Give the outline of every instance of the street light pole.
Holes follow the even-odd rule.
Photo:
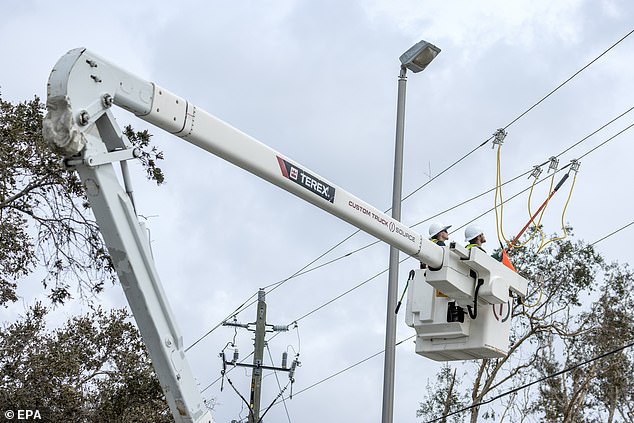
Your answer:
[[[413,46],[399,58],[402,64],[398,81],[396,130],[394,169],[392,206],[392,216],[397,222],[401,219],[403,152],[405,112],[406,85],[407,79],[406,74],[408,68],[416,73],[424,70],[441,50],[426,41],[421,41]],[[382,415],[382,423],[393,423],[394,392],[394,378],[396,343],[396,313],[395,313],[398,291],[399,250],[390,246],[388,282],[386,328]]]
[[[393,418],[394,379],[395,359],[396,325],[396,317],[395,310],[398,292],[399,250],[391,246],[390,248],[388,282],[387,309],[383,390],[382,423],[391,423]],[[401,218],[402,175],[403,163],[403,156],[406,85],[407,79],[406,74],[407,70],[405,66],[401,66],[398,82],[396,131],[394,167],[392,206],[392,217],[399,222]]]

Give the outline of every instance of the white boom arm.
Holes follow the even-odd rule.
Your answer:
[[[443,268],[447,255],[456,255],[447,248],[439,247],[411,229],[318,175],[190,103],[153,83],[136,77],[83,48],[70,51],[59,60],[49,77],[47,105],[48,113],[44,122],[44,137],[78,170],[102,233],[107,244],[129,303],[149,352],[173,413],[177,422],[210,422],[211,418],[205,408],[184,356],[181,337],[174,322],[153,263],[145,234],[138,222],[130,199],[117,180],[112,163],[133,158],[135,154],[127,138],[122,135],[109,109],[113,104],[122,107],[148,122],[228,161],[294,194],[434,268]],[[504,284],[494,291],[507,295],[509,289],[525,296],[527,281],[501,266],[487,264],[484,291],[489,280]],[[453,266],[448,277],[460,278],[465,286],[474,281],[471,276]],[[493,301],[504,302],[508,299],[493,297]],[[479,272],[475,262],[468,267]]]

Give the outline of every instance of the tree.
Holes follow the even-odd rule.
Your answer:
[[[634,384],[623,380],[622,374],[630,374],[633,364],[631,354],[623,351],[556,377],[548,376],[590,358],[609,351],[634,338],[631,320],[634,316],[630,292],[634,286],[634,279],[628,267],[615,264],[607,265],[599,254],[588,244],[559,239],[551,243],[540,254],[530,242],[524,247],[513,252],[511,256],[516,269],[532,283],[527,297],[522,304],[514,307],[511,340],[508,357],[492,360],[483,360],[467,365],[475,376],[467,389],[471,394],[470,421],[497,420],[508,415],[512,421],[522,421],[530,417],[548,421],[578,422],[611,421],[618,413],[624,418],[630,410],[628,400],[634,396]],[[544,378],[537,391],[528,393],[520,407],[517,403],[522,397],[509,395],[505,404],[481,410],[479,404],[485,399],[540,378]],[[433,402],[443,401],[428,395],[422,405]],[[599,294],[599,300],[588,305],[584,299],[595,296]]]
[[[605,268],[604,282],[601,286],[599,299],[591,305],[590,309],[579,314],[577,318],[578,326],[586,329],[577,336],[564,341],[565,349],[569,352],[563,360],[558,360],[553,353],[541,358],[541,364],[538,368],[540,374],[550,374],[562,367],[568,367],[593,357],[609,354],[600,360],[551,380],[540,389],[540,394],[534,404],[534,409],[565,422],[585,421],[592,422],[613,422],[619,415],[623,420],[630,421],[632,417],[631,401],[634,390],[634,383],[627,377],[622,376],[632,374],[634,364],[631,353],[625,350],[609,353],[634,337],[634,323],[632,322],[634,301],[631,291],[634,281],[634,275],[627,265],[621,266],[613,262]]]
[[[91,314],[70,318],[63,327],[50,331],[44,326],[48,310],[39,303],[29,309],[24,318],[0,329],[0,402],[4,410],[38,409],[44,421],[95,422],[117,422],[172,421],[167,404],[138,332],[125,311],[118,310],[107,312],[97,308]],[[84,194],[84,189],[76,173],[65,166],[62,160],[54,155],[43,140],[41,132],[44,107],[36,96],[33,100],[13,105],[0,99],[0,305],[17,300],[17,284],[41,266],[47,270],[42,282],[53,304],[60,304],[70,297],[70,286],[78,286],[81,297],[90,298],[102,290],[106,282],[116,280],[113,266]],[[135,146],[141,149],[141,162],[148,178],[160,185],[165,177],[156,162],[163,158],[162,152],[150,145],[150,134],[146,131],[136,132],[129,125],[123,132]]]
[[[38,98],[14,105],[0,98],[0,305],[16,300],[17,281],[31,274],[37,266],[43,266],[47,272],[42,281],[45,288],[50,290],[49,296],[53,303],[62,303],[70,297],[70,288],[74,283],[79,286],[80,295],[89,296],[99,292],[103,289],[105,281],[115,282],[114,269],[84,194],[84,189],[76,173],[65,167],[61,159],[53,154],[42,138],[42,123],[44,107]],[[146,131],[136,132],[128,125],[124,132],[134,145],[142,149],[141,162],[149,178],[160,184],[165,180],[157,161],[163,158],[162,152],[149,145],[151,135]]]
[[[173,420],[159,383],[152,368],[147,352],[136,328],[125,310],[102,311],[99,307],[87,315],[74,317],[67,321],[63,327],[50,331],[46,329],[45,322],[48,310],[39,303],[28,310],[24,318],[0,330],[0,410],[11,410],[25,409],[38,410],[44,421],[85,422],[169,422]]]
[[[418,417],[422,417],[426,420],[432,419],[438,416],[445,416],[450,413],[464,408],[468,404],[466,392],[458,389],[461,384],[461,380],[457,377],[456,373],[457,369],[453,368],[445,364],[437,375],[435,384],[431,387],[428,381],[426,388],[426,392],[428,392],[428,401],[420,403],[420,407],[416,414]],[[462,420],[462,414],[455,414],[451,420],[452,422],[457,423]],[[447,423],[447,418],[443,417],[440,421],[443,423]]]

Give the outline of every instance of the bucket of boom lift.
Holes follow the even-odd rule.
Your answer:
[[[416,353],[428,358],[438,361],[462,360],[504,357],[508,351],[513,299],[513,295],[521,297],[526,296],[527,280],[478,248],[466,249],[460,246],[445,247],[443,265],[438,269],[417,269],[408,293],[405,317],[407,325],[413,327],[416,332]]]

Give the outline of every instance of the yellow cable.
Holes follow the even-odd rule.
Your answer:
[[[547,242],[542,244],[538,249],[537,253],[541,252],[545,246],[554,241],[565,239],[568,235],[567,232],[564,221],[565,221],[565,213],[569,204],[571,197],[575,184],[577,173],[575,172],[569,193],[569,194],[562,212],[561,223],[562,224],[563,236],[553,238]]]
[[[523,300],[521,300],[522,306],[523,304],[525,308],[532,308],[537,306],[541,301],[543,294],[543,285],[544,279],[543,275],[540,274],[538,277],[540,282],[539,287],[539,296],[537,300],[534,304],[529,305],[525,304]]]
[[[506,239],[503,230],[503,203],[502,190],[501,167],[501,145],[498,145],[497,157],[496,166],[496,191],[494,201],[494,205],[496,216],[496,229],[498,240],[501,244],[503,239],[507,245],[511,243]],[[497,201],[499,195],[500,202],[499,206],[500,210],[498,216],[498,203]]]
[[[497,239],[501,242],[499,227],[498,199],[499,189],[499,178],[500,156],[500,147],[498,146],[496,166],[496,179],[495,186],[494,205],[495,217],[496,229]]]
[[[523,306],[527,308],[531,308],[535,307],[540,304],[543,294],[543,290],[541,285],[540,284],[539,292],[539,296],[537,300],[534,304],[530,304],[530,305],[523,302],[525,301],[521,300]]]
[[[554,184],[555,178],[555,174],[554,172],[551,178],[550,186],[548,191],[548,195],[549,197],[547,200],[546,204],[542,210],[542,211],[536,224],[536,229],[540,234],[541,239],[540,244],[540,248],[544,241],[545,235],[542,230],[541,227],[541,222],[545,212],[549,204],[550,200],[550,195],[552,192]],[[540,251],[538,247],[538,252]]]

